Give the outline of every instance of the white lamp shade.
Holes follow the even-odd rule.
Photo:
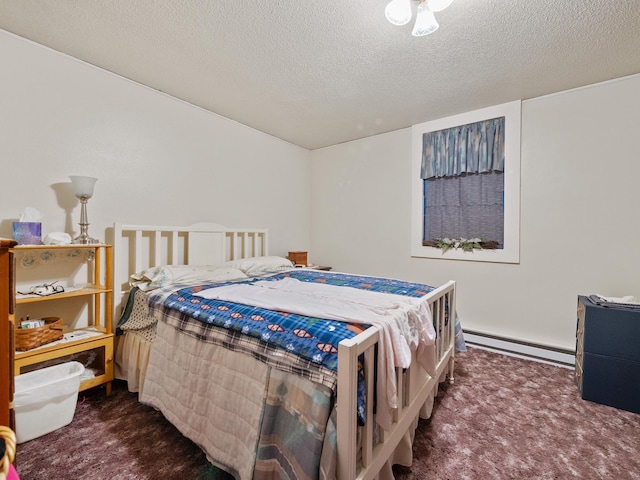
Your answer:
[[[454,1],[452,0],[427,0],[426,2],[428,7],[430,11],[435,12],[439,12],[447,8]]]
[[[423,36],[434,32],[440,27],[433,13],[428,7],[427,3],[423,2],[418,5],[416,21],[412,33],[413,36]]]
[[[97,178],[82,176],[70,176],[74,192],[76,196],[84,196],[91,197],[93,196],[94,186]]]
[[[385,7],[385,15],[390,22],[395,25],[404,25],[408,23],[411,19],[412,13],[411,4],[411,0],[393,0]]]

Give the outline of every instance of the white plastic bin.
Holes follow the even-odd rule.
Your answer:
[[[26,442],[69,424],[73,419],[75,412],[80,382],[80,377],[84,371],[84,366],[78,362],[68,362],[62,364],[44,368],[23,374],[15,377],[14,405],[17,443]]]

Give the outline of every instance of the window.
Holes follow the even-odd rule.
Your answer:
[[[447,177],[424,179],[423,245],[432,244],[435,239],[454,238],[472,239],[477,238],[482,239],[486,247],[502,249],[504,245],[504,174],[500,171],[483,173],[470,173]]]
[[[412,256],[422,257],[513,263],[519,263],[520,157],[520,101],[517,101],[413,126],[412,211]],[[491,138],[496,137],[495,148],[505,148],[488,158],[470,154],[456,155],[453,147],[456,142],[465,143],[468,131],[478,129],[475,136],[468,134],[469,138],[480,138],[491,132]],[[480,238],[497,242],[499,248],[468,251],[460,249],[450,249],[444,252],[439,248],[430,245],[429,239],[444,238]],[[492,143],[489,150],[495,149]]]

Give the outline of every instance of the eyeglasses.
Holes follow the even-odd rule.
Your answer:
[[[28,294],[33,294],[41,296],[46,296],[58,293],[61,293],[65,291],[63,285],[55,285],[57,281],[47,284],[43,284],[30,287]]]

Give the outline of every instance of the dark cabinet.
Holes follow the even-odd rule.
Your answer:
[[[13,324],[10,319],[14,307],[13,300],[13,256],[10,248],[16,244],[14,240],[0,239],[0,425],[8,426],[14,428],[12,404],[13,396]]]
[[[576,360],[575,379],[583,399],[633,412],[640,413],[640,308],[632,308],[617,304],[600,305],[593,302],[586,296],[579,296],[577,310],[576,349]]]

